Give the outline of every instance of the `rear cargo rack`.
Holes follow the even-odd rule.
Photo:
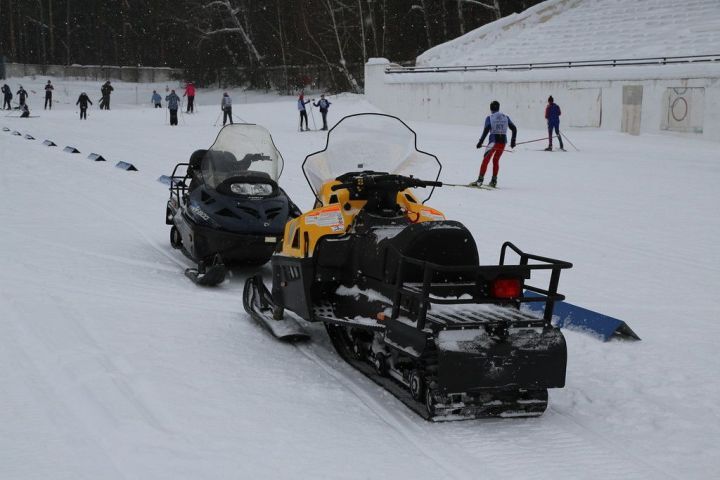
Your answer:
[[[418,302],[417,329],[424,329],[428,314],[429,304],[494,304],[509,303],[519,307],[520,303],[533,302],[545,302],[543,320],[549,324],[551,321],[555,302],[564,300],[565,296],[557,292],[561,270],[573,267],[571,263],[547,257],[526,253],[510,242],[505,242],[501,248],[499,265],[479,266],[447,266],[421,260],[398,253],[399,258],[391,318],[396,319],[400,316],[400,311],[403,299],[412,298]],[[521,295],[510,299],[500,299],[490,296],[486,290],[489,283],[500,278],[522,278],[522,288],[537,295],[529,296]],[[551,270],[549,284],[545,289],[525,284],[524,280],[530,278],[532,270]],[[405,278],[410,265],[422,268],[422,282],[410,281]],[[458,278],[467,279],[459,282],[433,282],[436,277],[452,273]],[[518,265],[504,265],[508,248],[520,257]]]
[[[188,187],[186,180],[189,176],[186,169],[185,175],[177,175],[178,168],[183,166],[188,167],[191,165],[188,163],[178,163],[175,167],[170,177],[170,187],[169,187],[171,199],[175,199],[179,205],[181,200],[184,197],[187,191]]]

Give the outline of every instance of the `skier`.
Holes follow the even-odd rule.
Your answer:
[[[188,82],[185,89],[183,96],[187,96],[188,100],[187,109],[187,113],[194,113],[194,100],[196,91],[193,82]]]
[[[553,137],[553,130],[554,130],[558,138],[560,150],[564,151],[563,141],[559,129],[561,110],[559,106],[554,101],[553,97],[549,96],[545,112],[545,117],[547,121],[549,145],[544,151],[552,151]]]
[[[221,109],[223,112],[223,127],[229,119],[230,124],[233,125],[232,110],[232,101],[227,92],[224,92],[221,102]]]
[[[110,98],[111,92],[115,89],[111,86],[111,82],[108,80],[103,84],[101,88],[102,98],[100,104],[100,108],[108,110],[110,109]]]
[[[327,115],[329,107],[331,104],[325,97],[322,93],[320,99],[316,104],[314,101],[313,105],[316,107],[319,107],[322,117],[323,121],[323,125],[322,130],[328,130],[327,123]]]
[[[512,131],[511,148],[514,148],[516,143],[517,129],[509,117],[499,111],[500,106],[499,102],[495,100],[490,105],[491,115],[486,117],[484,130],[476,148],[480,148],[489,132],[490,134],[489,139],[482,163],[477,181],[470,183],[471,186],[481,186],[484,180],[484,176],[491,158],[493,162],[493,174],[489,186],[496,187],[497,183],[497,177],[499,170],[499,160],[504,150],[507,140],[507,131],[508,127]]]
[[[16,92],[16,95],[18,95],[19,101],[19,108],[21,109],[24,104],[25,106],[26,99],[28,95],[27,91],[20,84],[18,92]]]
[[[82,92],[79,97],[76,103],[80,108],[80,119],[87,119],[87,114],[88,104],[93,105],[91,101],[86,93],[87,92]]]
[[[302,125],[303,123],[303,118],[305,121],[305,131],[309,131],[308,123],[308,119],[307,112],[305,106],[306,104],[310,103],[310,100],[304,102],[304,94],[305,93],[301,92],[298,98],[297,107],[299,111],[300,117],[300,131],[303,131]]]
[[[0,89],[3,94],[3,108],[4,110],[7,105],[7,109],[10,110],[12,109],[11,104],[11,100],[13,95],[10,88],[7,84],[4,84],[2,88]]]
[[[28,107],[27,103],[24,103],[21,108],[22,114],[21,112],[20,118],[28,118],[30,115],[29,107]]]
[[[45,100],[44,109],[48,109],[48,108],[52,109],[52,98],[54,87],[51,83],[51,82],[49,79],[45,87]]]
[[[153,90],[153,94],[151,98],[151,101],[154,106],[154,108],[162,108],[161,101],[162,103],[162,97],[155,91],[157,90]]]
[[[180,101],[180,97],[176,94],[174,88],[169,95],[164,99],[167,101],[168,107],[170,114],[170,126],[178,126],[178,118],[177,114]]]

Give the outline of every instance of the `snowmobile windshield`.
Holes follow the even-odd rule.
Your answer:
[[[318,197],[321,186],[326,182],[348,172],[374,171],[411,176],[425,180],[438,180],[442,166],[436,156],[417,149],[415,132],[399,118],[384,114],[364,113],[344,117],[328,132],[327,143],[324,150],[308,155],[303,164],[303,170],[313,192]],[[430,198],[433,190],[429,190],[426,201]]]
[[[283,166],[283,158],[275,146],[269,131],[262,126],[251,124],[232,124],[224,127],[219,133],[213,145],[207,151],[201,160],[201,170],[204,181],[211,188],[215,188],[228,178],[247,175],[254,172],[268,175],[273,181],[277,182],[282,172]]]

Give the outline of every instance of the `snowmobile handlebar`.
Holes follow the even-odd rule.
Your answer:
[[[342,182],[331,187],[332,192],[341,189],[347,189],[355,193],[363,191],[401,191],[407,188],[419,188],[442,186],[442,182],[432,181],[427,181],[407,176],[392,174],[384,174],[380,175],[359,175],[346,182]]]

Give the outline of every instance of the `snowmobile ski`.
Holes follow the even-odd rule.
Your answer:
[[[205,266],[203,262],[199,263],[198,268],[189,268],[185,270],[185,275],[196,284],[202,286],[215,286],[223,282],[226,276],[227,270],[219,254],[216,254],[213,258],[211,265]]]
[[[300,341],[310,339],[309,335],[299,323],[286,314],[276,315],[277,310],[270,293],[265,286],[261,276],[257,275],[247,279],[244,289],[243,296],[243,303],[246,311],[257,322],[268,329],[276,338],[285,341]],[[277,320],[275,316],[282,316]]]

